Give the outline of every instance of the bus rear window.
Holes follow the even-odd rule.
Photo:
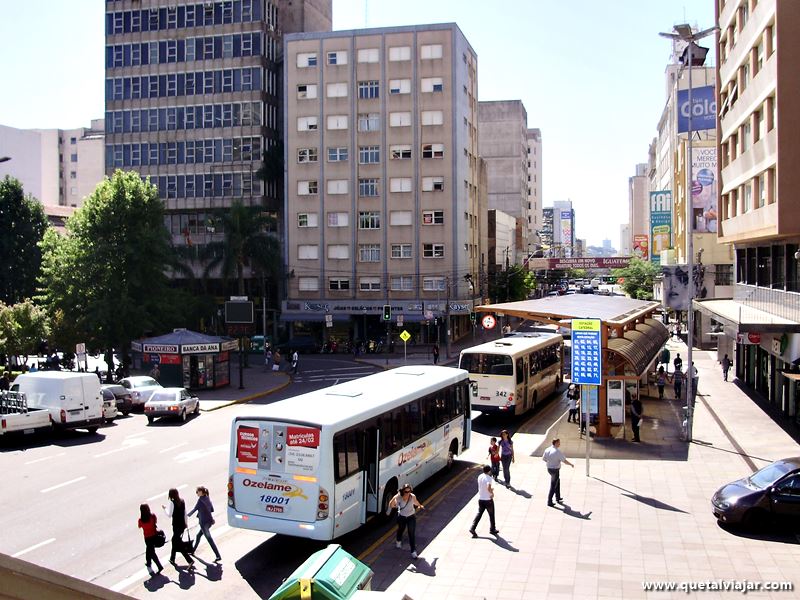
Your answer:
[[[498,375],[509,376],[513,375],[513,365],[511,357],[503,355],[488,354],[482,353],[466,353],[461,356],[460,368],[466,370],[470,373],[484,375]]]

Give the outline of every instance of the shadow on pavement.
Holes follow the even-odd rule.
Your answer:
[[[64,432],[54,431],[31,434],[26,436],[7,434],[0,437],[0,453],[52,446],[56,446],[64,448],[100,443],[106,439],[105,435],[99,432],[94,434],[89,433],[83,430],[69,430]]]
[[[653,498],[640,495],[617,485],[596,477],[591,477],[595,480],[618,489],[623,492],[622,496],[627,497],[657,509],[688,514],[688,512]]]
[[[516,553],[519,552],[519,549],[513,546],[505,539],[498,535],[494,538],[490,538],[493,543],[502,549],[505,550]]]
[[[793,522],[781,521],[783,522],[768,521],[762,525],[763,529],[759,531],[748,529],[743,526],[738,526],[728,525],[718,522],[718,526],[725,532],[737,537],[768,542],[797,545],[800,545],[800,519]]]
[[[412,573],[421,574],[430,577],[436,577],[436,564],[438,561],[438,557],[433,559],[433,561],[429,562],[425,559],[420,557],[407,568],[407,571]]]
[[[562,504],[564,514],[571,517],[580,519],[585,520],[590,520],[593,510],[586,513],[582,513],[579,511],[572,509],[568,504]]]
[[[703,446],[704,448],[708,448],[727,453],[734,454],[744,457],[761,461],[768,463],[773,462],[774,459],[769,459],[756,456],[741,452],[738,452],[734,450],[730,450],[723,448],[716,447],[712,442],[706,442],[695,438],[689,443]]]

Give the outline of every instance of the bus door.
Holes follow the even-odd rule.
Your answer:
[[[524,400],[523,405],[523,411],[527,411],[533,405],[531,386],[529,384],[530,365],[528,364],[532,357],[525,357],[523,364],[524,379],[523,384],[523,396]]]
[[[471,434],[471,412],[470,391],[471,383],[467,380],[463,385],[458,385],[455,391],[456,395],[456,404],[458,415],[463,409],[463,430],[462,451],[470,448]]]
[[[365,430],[363,440],[363,455],[364,459],[363,468],[363,482],[361,518],[361,524],[366,523],[367,517],[370,513],[374,514],[380,511],[379,486],[379,475],[380,471],[379,464],[380,433],[377,427],[371,426]]]

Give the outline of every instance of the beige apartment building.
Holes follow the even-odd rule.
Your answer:
[[[528,128],[527,133],[527,168],[528,190],[527,220],[528,234],[528,242],[536,247],[542,244],[539,235],[542,225],[542,137],[540,128]]]
[[[381,339],[387,334],[384,306],[391,307],[391,328],[407,329],[419,341],[444,342],[469,333],[471,308],[478,302],[485,257],[485,219],[479,192],[477,56],[458,27],[453,23],[318,33],[293,34],[285,37],[284,119],[286,180],[285,207],[285,259],[288,266],[288,297],[283,306],[283,318],[292,323],[294,333],[305,332],[337,339]],[[451,335],[443,327],[450,317]]]
[[[735,281],[732,299],[694,303],[722,327],[719,352],[734,358],[736,377],[794,421],[800,423],[800,374],[796,366],[800,356],[800,205],[797,194],[800,189],[800,148],[797,141],[800,136],[800,37],[800,3],[793,0],[717,0],[718,103],[720,117],[716,128],[719,141],[720,217],[718,240],[732,245],[735,251]]]

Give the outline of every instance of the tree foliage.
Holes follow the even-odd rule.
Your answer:
[[[62,313],[58,333],[68,335],[70,330],[83,333],[85,342],[91,347],[107,349],[118,348],[125,351],[131,340],[164,325],[163,315],[172,297],[165,273],[174,260],[168,233],[164,225],[164,208],[155,187],[142,181],[138,173],[118,171],[111,177],[100,183],[81,208],[68,220],[66,237],[47,232],[42,243],[43,256],[41,277],[42,301],[52,315]]]
[[[535,274],[529,271],[521,265],[510,265],[507,269],[496,272],[495,281],[490,284],[490,295],[495,302],[508,302],[526,300],[531,292],[536,286]]]
[[[24,301],[13,305],[0,304],[0,352],[9,355],[26,357],[31,354],[37,353],[40,343],[48,337],[48,321],[46,313],[43,309],[35,305],[29,298]]]
[[[624,280],[621,286],[624,292],[633,299],[646,300],[653,300],[653,286],[655,278],[660,274],[659,268],[649,261],[633,257],[627,267],[619,269],[615,269],[611,272],[613,276]]]
[[[18,180],[6,176],[0,183],[0,223],[3,228],[0,237],[0,302],[14,304],[34,295],[41,262],[41,252],[38,245],[48,227],[48,222],[41,204],[31,196],[25,196],[22,185]]]

